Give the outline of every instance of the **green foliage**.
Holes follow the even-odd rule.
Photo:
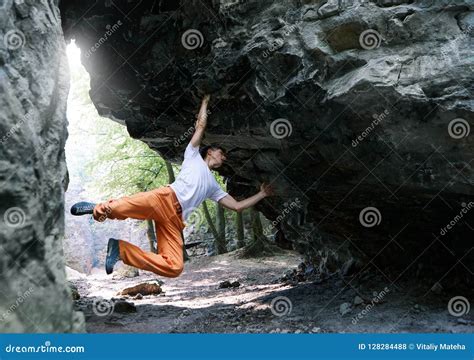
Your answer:
[[[108,122],[98,122],[96,130],[102,134],[101,147],[96,156],[87,166],[87,172],[96,179],[95,186],[97,191],[106,197],[118,197],[152,189],[164,185],[168,184],[168,176],[164,160],[154,151],[142,142],[131,138],[123,126],[106,120]]]

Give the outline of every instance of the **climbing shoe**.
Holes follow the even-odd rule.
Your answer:
[[[110,275],[113,271],[113,268],[116,263],[120,260],[119,241],[117,239],[111,238],[108,240],[107,254],[105,262],[106,273]]]
[[[85,202],[78,202],[71,207],[70,211],[72,215],[79,216],[89,214],[93,214],[93,210],[96,204],[95,203]]]

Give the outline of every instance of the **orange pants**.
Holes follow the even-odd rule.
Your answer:
[[[107,219],[116,219],[123,220],[129,218],[144,220],[154,220],[158,240],[157,249],[159,253],[147,252],[136,246],[123,240],[119,240],[120,258],[126,264],[167,277],[178,277],[183,270],[183,246],[182,231],[185,226],[181,216],[181,208],[173,189],[168,185],[151,191],[138,193],[132,196],[109,200],[106,202],[97,204],[94,209],[93,216],[95,220],[100,221]]]

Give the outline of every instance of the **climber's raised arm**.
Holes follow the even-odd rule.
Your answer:
[[[231,195],[226,195],[225,197],[218,201],[221,205],[228,209],[233,210],[239,212],[254,205],[265,197],[273,195],[273,190],[271,186],[264,183],[260,186],[260,191],[256,194],[250,197],[240,201],[235,200]]]
[[[210,95],[205,95],[202,101],[200,109],[197,120],[195,124],[195,131],[192,137],[190,142],[193,147],[197,147],[200,146],[201,142],[207,123],[207,109],[208,103],[210,99]]]

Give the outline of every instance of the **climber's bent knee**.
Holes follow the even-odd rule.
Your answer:
[[[180,264],[182,265],[177,265],[170,268],[169,276],[167,276],[171,278],[175,278],[177,277],[183,272],[184,266],[184,265]]]

